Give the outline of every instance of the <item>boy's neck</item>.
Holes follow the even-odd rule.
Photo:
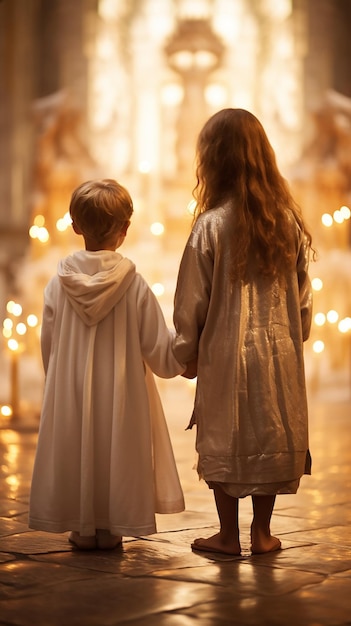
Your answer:
[[[87,251],[111,251],[115,252],[116,251],[116,247],[101,245],[102,244],[94,246],[88,245],[90,246],[85,245],[86,252]]]
[[[96,241],[96,240],[85,238],[85,249],[88,251],[100,251],[104,250],[108,251],[112,251],[114,252],[118,246],[118,241],[115,240],[107,242],[108,241],[100,242]]]

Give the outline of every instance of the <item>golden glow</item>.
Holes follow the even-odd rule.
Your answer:
[[[38,323],[38,319],[36,315],[34,314],[29,314],[27,318],[27,322],[28,326],[32,328],[36,327]]]
[[[163,224],[159,222],[155,222],[150,226],[150,230],[153,235],[157,236],[161,236],[164,232],[165,229]]]
[[[36,225],[32,225],[29,230],[29,234],[32,239],[34,239],[38,237],[39,229],[40,228]]]
[[[279,0],[279,2],[276,0],[269,0],[267,4],[270,5],[269,9],[272,16],[279,20],[285,20],[291,15],[292,11],[292,0]]]
[[[140,213],[140,231],[146,232],[151,249],[162,247],[163,239],[153,239],[164,235],[162,192],[162,177],[175,175],[177,163],[177,134],[181,128],[179,110],[189,84],[167,66],[162,46],[150,38],[151,28],[160,39],[166,13],[170,29],[176,26],[176,20],[187,16],[208,18],[220,37],[228,38],[225,57],[216,73],[210,74],[200,86],[208,108],[219,109],[226,106],[242,106],[251,110],[256,96],[256,56],[263,30],[245,1],[180,0],[175,3],[169,2],[165,9],[162,0],[146,3],[132,28],[132,10],[127,10],[128,0],[98,0],[96,4],[99,17],[93,36],[88,42],[89,72],[87,109],[89,117],[97,120],[96,125],[89,120],[93,132],[89,145],[99,168],[107,163],[111,169],[111,176],[114,171],[126,176],[137,196],[134,203],[136,213]],[[260,82],[263,103],[272,90],[272,109],[283,121],[280,127],[290,129],[286,120],[299,120],[303,106],[299,84],[303,61],[298,50],[304,43],[299,43],[291,17],[293,0],[264,0],[261,7],[266,21],[267,54]],[[322,278],[313,278],[312,285],[314,292],[323,290],[314,315],[314,339],[320,335],[325,339],[327,351],[332,348],[333,336],[347,344],[349,336],[340,337],[339,333],[349,333],[348,318],[340,319],[351,311],[342,307],[337,291],[339,283],[334,285],[327,274],[317,268],[314,273],[320,272],[326,282],[324,288]],[[48,206],[39,197],[36,210],[46,213],[34,215],[29,237],[45,244],[56,229],[64,235],[56,236],[58,241],[64,242],[65,232],[72,222],[68,213],[63,216],[64,204]],[[34,337],[41,332],[37,316],[29,314],[22,325],[7,318],[3,325],[3,335],[11,350],[22,350],[25,339],[14,334],[15,327],[18,334],[30,334],[35,327]],[[331,194],[323,209],[329,212],[317,217],[326,242],[331,244],[326,229],[351,218],[350,208],[339,203],[349,201],[348,196],[340,196],[336,203]],[[191,45],[183,47],[174,60],[185,71],[195,67],[209,70],[217,58],[204,46],[195,53]],[[277,146],[277,154],[284,153],[284,129],[281,136],[268,107],[264,114],[264,124],[269,132],[273,126],[272,142]],[[128,29],[130,64],[124,68],[123,53],[118,48],[123,39],[122,27]],[[189,203],[180,196],[184,221],[191,221],[197,202],[192,198]],[[156,296],[164,296],[165,285],[155,282],[152,289]],[[154,281],[160,279],[165,282],[168,297],[169,285],[157,271],[153,275],[151,262],[150,273]],[[335,241],[343,240],[345,225],[336,229]],[[324,352],[324,342],[315,342],[313,352]],[[296,144],[289,151],[293,163],[296,159]],[[303,124],[290,136],[299,138]],[[340,313],[332,309],[327,312],[327,306],[336,307]],[[150,50],[143,59],[144,52],[150,43]],[[17,317],[23,314],[20,306],[20,313],[10,312]],[[170,155],[164,165],[163,160],[166,153]],[[340,350],[342,360],[347,351]],[[256,104],[260,109],[261,95]],[[335,326],[325,328],[326,322]]]
[[[194,215],[196,207],[197,204],[195,199],[193,200],[192,200],[188,203],[187,208],[188,213],[191,213],[189,214]]]
[[[158,297],[163,295],[165,291],[165,290],[164,286],[160,283],[154,283],[151,288],[154,294]]]
[[[209,69],[215,65],[216,61],[216,55],[211,52],[207,50],[199,50],[195,52],[188,50],[180,50],[172,55],[172,61],[176,67],[183,71],[186,71],[194,67],[201,69]]]
[[[324,215],[323,213],[321,220],[324,226],[328,227],[328,228],[332,226],[333,222],[333,217],[329,213],[325,213]]]
[[[5,318],[3,322],[3,328],[7,330],[12,330],[13,326],[13,321],[9,318]]]
[[[185,18],[207,18],[208,16],[207,2],[203,0],[181,0],[178,4],[178,9],[180,17]]]
[[[114,58],[116,53],[115,48],[116,45],[114,40],[105,34],[97,41],[96,51],[99,58],[107,61]]]
[[[29,234],[32,239],[37,239],[42,243],[46,243],[49,239],[49,235],[48,231],[45,226],[39,227],[37,225],[33,225],[29,230]]]
[[[27,328],[25,324],[22,322],[21,322],[16,325],[16,331],[18,334],[19,335],[23,335],[27,332]]]
[[[66,231],[68,227],[72,224],[72,221],[70,216],[69,213],[66,213],[64,217],[57,220],[56,225],[57,230],[61,232],[62,232]]]
[[[342,205],[339,210],[335,210],[333,214],[327,213],[323,214],[321,220],[324,226],[328,227],[332,226],[334,222],[339,224],[343,224],[344,220],[350,219],[351,215],[351,209],[345,205]]]
[[[7,302],[6,308],[9,313],[13,313],[13,309],[15,305],[15,302],[12,300],[11,300]]]
[[[147,174],[150,173],[151,169],[151,165],[149,161],[147,160],[143,160],[141,161],[140,161],[138,166],[139,172],[143,174]]]
[[[45,218],[44,216],[39,214],[40,215],[35,216],[34,221],[33,219],[33,224],[37,227],[39,228],[44,226],[45,222]]]
[[[17,491],[18,488],[20,483],[18,478],[17,475],[13,474],[12,474],[5,479],[6,483],[11,487],[11,491]]]
[[[7,476],[5,482],[10,486],[10,490],[13,494],[17,491],[20,484],[19,476],[17,476],[18,468],[18,459],[20,451],[20,448],[17,442],[19,441],[18,435],[16,435],[12,432],[10,437],[6,438],[5,433],[2,438],[7,445],[7,450],[4,456],[4,461],[6,464]]]
[[[321,353],[324,351],[325,347],[324,341],[318,340],[314,342],[312,347],[314,352],[317,353]]]
[[[182,50],[182,51],[177,52],[172,55],[172,61],[176,67],[177,67],[181,70],[187,70],[191,68],[193,63],[193,56],[192,52],[186,50]]]
[[[8,312],[16,317],[19,317],[22,313],[22,309],[21,305],[13,301],[9,301],[6,307]]]
[[[216,55],[211,52],[207,50],[200,50],[194,53],[194,62],[196,67],[206,69],[210,68],[215,65],[217,60]]]
[[[8,348],[12,351],[14,352],[18,350],[19,346],[19,343],[14,339],[9,339],[8,342]]]
[[[163,86],[161,93],[161,98],[164,105],[171,106],[177,106],[183,101],[184,91],[182,86],[176,83]]]
[[[311,282],[312,286],[312,288],[316,291],[320,291],[323,287],[323,281],[319,278],[315,277],[317,278],[313,278]]]
[[[220,108],[224,106],[227,100],[227,89],[223,85],[217,84],[211,84],[206,87],[205,92],[205,99],[209,105],[215,108]]]
[[[335,212],[334,210],[333,217],[335,222],[341,224],[344,220],[344,218],[342,212],[340,210],[336,210]]]
[[[221,38],[227,39],[231,43],[237,39],[240,35],[240,18],[238,14],[238,6],[234,3],[230,3],[226,10],[226,14],[219,14],[217,11],[213,16],[213,22],[214,28],[219,34]]]
[[[348,219],[350,219],[351,215],[351,211],[350,208],[344,205],[340,208],[340,212],[345,220]]]
[[[98,12],[100,16],[106,20],[113,19],[114,19],[118,17],[118,7],[119,3],[118,3],[114,0],[99,0],[98,7]]]
[[[339,314],[334,310],[330,310],[327,312],[327,316],[326,316],[329,323],[335,323],[337,322],[339,318]]]
[[[56,227],[59,232],[64,232],[66,229],[67,228],[65,223],[63,219],[61,217],[56,223]]]
[[[7,405],[2,405],[0,411],[1,415],[5,417],[10,417],[12,414],[12,409],[11,407]]]
[[[349,317],[347,317],[339,321],[338,328],[341,333],[346,333],[349,331],[351,331],[351,318]]]
[[[314,316],[314,320],[316,325],[320,326],[324,325],[326,321],[326,317],[324,314],[324,313],[319,312]]]
[[[46,243],[49,239],[49,234],[46,228],[45,227],[41,227],[39,230],[37,237],[41,243]]]

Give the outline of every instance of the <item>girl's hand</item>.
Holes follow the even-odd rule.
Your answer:
[[[186,368],[184,372],[183,371],[182,376],[186,378],[191,379],[195,378],[197,375],[197,357],[192,360],[186,364]]]

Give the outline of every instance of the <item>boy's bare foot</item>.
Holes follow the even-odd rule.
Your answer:
[[[97,529],[96,534],[97,548],[104,550],[111,550],[116,548],[122,545],[122,537],[119,535],[112,535],[108,530],[102,529]]]
[[[76,531],[71,531],[69,535],[69,541],[76,549],[81,550],[95,550],[97,546],[96,542],[96,538],[94,534],[94,536],[82,536]]]
[[[251,550],[252,554],[264,554],[264,553],[277,551],[281,549],[281,541],[276,537],[269,534],[267,535],[263,533],[258,532],[254,533],[252,530],[251,535]]]
[[[230,555],[233,556],[239,556],[241,553],[241,548],[239,543],[234,540],[230,541],[224,541],[220,532],[208,538],[201,538],[195,539],[191,546],[193,550],[212,552]]]

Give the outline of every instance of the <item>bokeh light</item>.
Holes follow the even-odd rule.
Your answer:
[[[320,278],[316,277],[317,278],[313,278],[311,282],[313,290],[318,291],[320,291],[323,287],[323,282]]]

